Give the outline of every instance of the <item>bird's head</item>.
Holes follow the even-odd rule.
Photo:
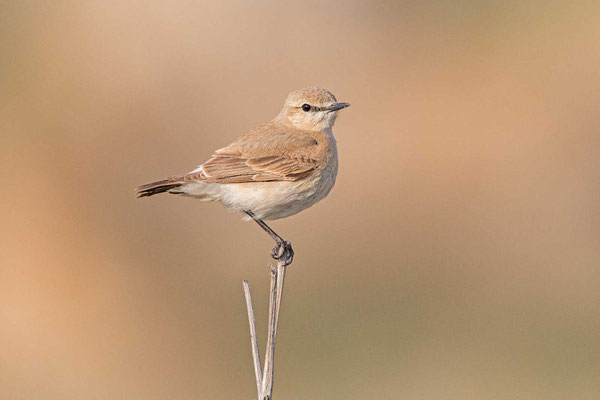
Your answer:
[[[321,131],[333,128],[333,126],[339,110],[349,106],[349,103],[339,103],[333,94],[326,90],[314,87],[292,91],[287,97],[282,110],[276,119],[285,124],[304,130]]]

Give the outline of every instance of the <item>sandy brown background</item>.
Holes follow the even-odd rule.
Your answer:
[[[256,227],[217,205],[167,195],[137,200],[132,189],[139,184],[191,170],[218,148],[277,113],[288,91],[313,84],[327,88],[353,106],[342,112],[335,128],[340,154],[339,181],[329,197],[314,208],[271,226],[293,242],[297,257],[288,275],[276,357],[275,399],[600,399],[600,6],[599,2],[517,1],[360,2],[356,1],[239,2],[165,1],[4,1],[0,3],[0,219],[0,399],[252,399],[255,391],[241,279],[251,280],[262,344],[265,335],[270,239]]]

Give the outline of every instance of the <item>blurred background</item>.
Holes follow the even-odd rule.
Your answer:
[[[600,4],[595,1],[438,1],[167,2],[129,1],[5,1],[0,4],[0,173],[3,191],[0,201],[0,399],[250,399],[256,396],[241,279],[251,281],[262,349],[265,342],[270,240],[259,228],[218,205],[166,195],[136,200],[135,186],[193,169],[226,143],[277,114],[288,91],[314,85],[326,88],[353,107],[341,112],[334,130],[339,144],[340,166],[336,187],[325,201],[299,215],[271,223],[274,229],[293,243],[297,256],[288,276],[277,346],[274,395],[276,399],[600,399]]]

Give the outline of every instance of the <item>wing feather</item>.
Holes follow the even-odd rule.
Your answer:
[[[227,147],[217,150],[213,156],[198,169],[183,178],[187,181],[201,180],[206,182],[223,183],[235,183],[281,181],[292,181],[300,179],[308,175],[318,168],[317,152],[318,142],[307,132],[291,129],[280,124],[270,123],[251,131]]]

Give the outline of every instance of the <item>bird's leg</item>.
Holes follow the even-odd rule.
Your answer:
[[[282,238],[274,231],[262,220],[256,218],[252,212],[246,211],[246,214],[250,216],[276,243],[275,247],[271,250],[271,256],[275,259],[281,262],[286,266],[290,264],[293,260],[294,253],[290,242],[287,241]]]

